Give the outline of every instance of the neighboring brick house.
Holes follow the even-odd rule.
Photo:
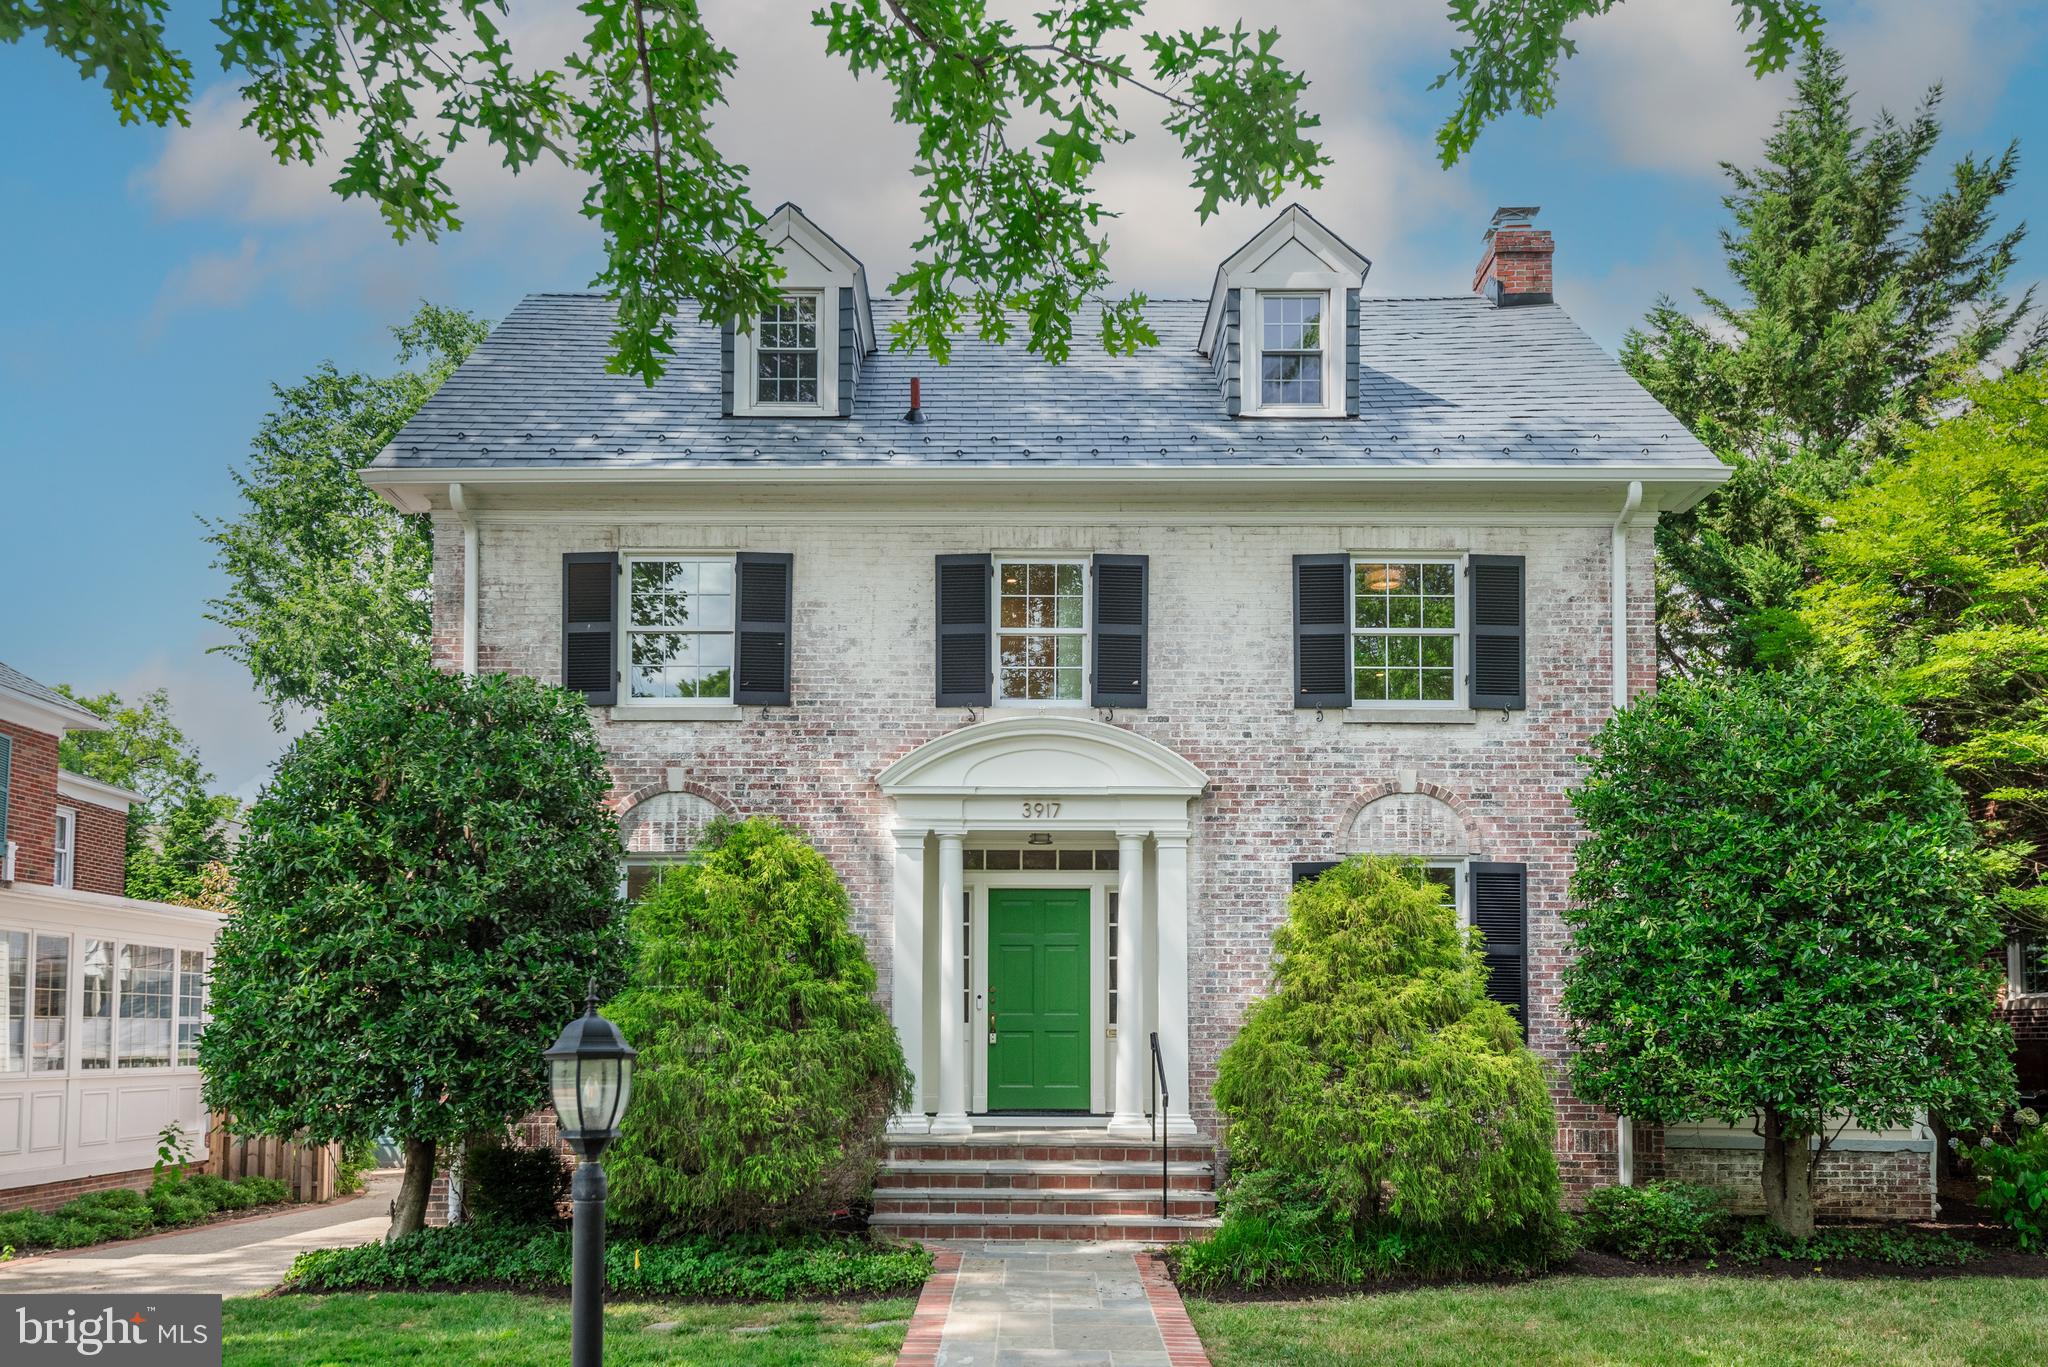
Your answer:
[[[57,692],[0,662],[0,1207],[53,1207],[81,1191],[141,1183],[150,1177],[159,1130],[175,1119],[193,1139],[195,1158],[203,1158],[208,1127],[200,1101],[195,1045],[204,1010],[206,962],[221,919],[211,912],[128,899],[123,894],[129,808],[141,795],[60,769],[59,741],[67,731],[105,730],[107,723]]]
[[[1498,214],[1472,294],[1414,299],[1363,296],[1368,261],[1297,206],[1220,264],[1208,297],[1148,304],[1161,344],[1129,359],[1102,355],[1087,318],[1065,366],[962,336],[946,366],[880,344],[901,306],[869,297],[861,263],[790,205],[765,225],[786,269],[786,303],[748,329],[681,325],[667,375],[652,387],[606,372],[613,306],[596,294],[535,294],[521,303],[364,473],[395,506],[433,520],[435,657],[443,667],[527,673],[583,692],[612,767],[633,892],[718,812],[775,814],[823,848],[843,877],[917,1080],[918,1103],[895,1122],[905,1165],[940,1159],[992,1131],[1050,1122],[1115,1143],[1144,1135],[1156,1031],[1174,1131],[1197,1149],[1217,1132],[1209,1085],[1248,1004],[1270,987],[1272,939],[1296,873],[1357,850],[1422,856],[1487,938],[1493,994],[1516,1007],[1556,1083],[1559,1158],[1571,1193],[1626,1176],[1632,1128],[1569,1093],[1558,999],[1575,825],[1565,798],[1592,735],[1628,696],[1655,685],[1653,529],[1729,473],[1552,302],[1551,239],[1518,210]],[[922,1198],[893,1219],[910,1232],[976,1231],[994,1220]],[[1841,1154],[1842,1210],[1926,1214],[1930,1184],[1898,1203],[1848,1194],[1873,1161]],[[1757,1165],[1741,1134],[1683,1136],[1723,1166]],[[1074,1233],[1084,1217],[1038,1213],[1005,1228]],[[1907,1153],[1927,1171],[1926,1136],[1871,1137]]]

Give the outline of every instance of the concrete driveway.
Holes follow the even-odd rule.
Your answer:
[[[0,1263],[0,1293],[128,1291],[216,1293],[229,1296],[262,1292],[278,1284],[299,1252],[365,1243],[380,1238],[389,1225],[389,1205],[397,1190],[399,1173],[370,1173],[364,1194],[322,1206],[290,1207],[280,1213],[79,1250],[51,1253]]]

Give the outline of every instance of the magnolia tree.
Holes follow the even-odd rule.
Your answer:
[[[616,918],[619,834],[603,799],[610,781],[580,698],[548,685],[500,675],[468,678],[423,671],[349,693],[283,757],[271,784],[253,808],[234,865],[236,905],[219,940],[212,982],[213,1019],[199,1041],[207,1104],[232,1115],[236,1129],[328,1141],[388,1133],[403,1140],[407,1168],[390,1231],[393,1237],[421,1227],[439,1145],[494,1128],[548,1101],[542,1050],[583,1001],[589,980],[615,986],[623,964],[623,922]]]
[[[1814,1175],[1820,1156],[1846,1123],[1888,1128],[1931,1112],[1959,1124],[1989,1123],[2013,1098],[2010,1032],[1992,1015],[2000,976],[1992,958],[2001,940],[1960,794],[1906,714],[1860,682],[1809,674],[1771,674],[1708,684],[1675,683],[1611,719],[1598,738],[1586,783],[1571,798],[1589,834],[1579,847],[1569,920],[1576,952],[1565,972],[1563,1002],[1571,1023],[1573,1084],[1581,1096],[1658,1125],[1712,1120],[1752,1124],[1763,1140],[1763,1197],[1773,1225],[1802,1239],[1814,1229]]]

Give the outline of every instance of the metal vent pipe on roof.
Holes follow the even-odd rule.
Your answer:
[[[903,421],[913,423],[921,423],[924,419],[921,406],[921,379],[913,376],[909,381],[910,391],[909,407],[903,416]]]

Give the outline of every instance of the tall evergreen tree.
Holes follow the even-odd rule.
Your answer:
[[[1736,470],[1728,483],[1693,509],[1661,521],[1658,536],[1663,572],[1658,639],[1667,665],[1685,674],[1769,664],[1771,632],[1790,614],[1792,597],[1810,577],[1819,507],[1858,483],[1874,461],[1895,453],[1905,432],[1933,420],[1942,390],[2009,347],[2030,355],[2045,338],[2030,288],[2012,299],[2004,287],[2026,227],[1996,231],[1996,209],[2019,169],[2017,141],[1990,157],[1963,156],[1938,194],[1920,199],[1912,188],[1941,136],[1938,84],[1906,122],[1884,112],[1867,128],[1857,123],[1840,54],[1818,49],[1803,61],[1792,106],[1782,114],[1757,168],[1723,167],[1733,189],[1723,201],[1734,221],[1720,236],[1736,292],[1727,298],[1698,289],[1696,313],[1664,297],[1623,343],[1622,362],[1643,385]]]
[[[358,474],[483,339],[489,326],[465,311],[422,304],[410,322],[393,329],[401,369],[387,375],[342,371],[327,361],[298,384],[274,387],[278,404],[252,440],[250,465],[232,473],[245,508],[235,517],[204,524],[229,587],[209,604],[207,617],[230,630],[234,641],[217,649],[246,665],[280,729],[290,708],[323,709],[361,680],[380,680],[427,662],[431,612],[429,590],[432,550],[426,517],[399,514],[362,483]]]

